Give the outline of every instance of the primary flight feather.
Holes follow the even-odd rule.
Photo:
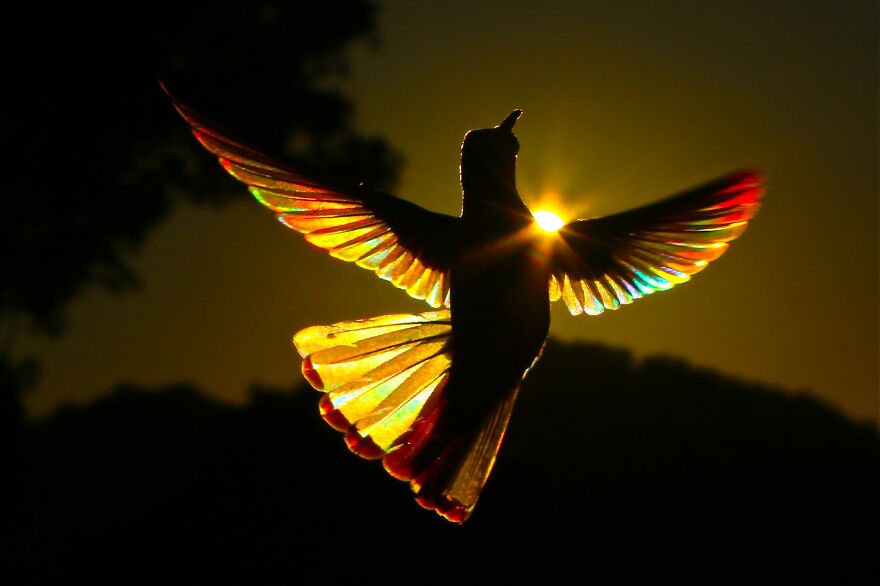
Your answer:
[[[344,433],[348,448],[362,457],[381,460],[389,474],[409,482],[418,503],[457,523],[468,518],[491,471],[523,378],[540,354],[549,331],[549,302],[562,299],[572,314],[597,314],[686,281],[726,251],[729,242],[741,235],[761,203],[763,177],[754,171],[740,171],[646,207],[605,217],[570,222],[554,233],[541,230],[516,190],[515,167],[519,144],[512,130],[522,111],[514,110],[498,127],[469,131],[463,140],[460,171],[463,196],[459,218],[431,212],[411,203],[361,185],[350,185],[281,163],[237,141],[172,95],[172,101],[201,144],[219,159],[224,169],[246,186],[258,201],[275,212],[279,220],[331,255],[367,269],[438,310],[419,314],[400,314],[307,328],[293,336],[306,380],[323,394],[319,408],[326,422]]]

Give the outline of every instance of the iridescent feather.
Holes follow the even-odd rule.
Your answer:
[[[421,494],[427,477],[432,474],[433,463],[424,468],[414,468],[414,460],[426,443],[445,404],[443,394],[451,366],[451,312],[444,310],[414,315],[392,315],[307,328],[294,335],[294,343],[303,360],[302,373],[312,386],[325,394],[319,403],[321,415],[331,426],[345,434],[345,442],[351,451],[365,459],[383,459],[384,468],[393,476],[409,482],[420,504],[455,522],[461,522],[469,516],[490,473],[516,397],[516,392],[494,409],[477,435],[463,450],[462,464],[439,499]]]
[[[446,245],[455,241],[455,217],[430,212],[396,197],[369,189],[361,185],[348,185],[320,178],[318,174],[281,163],[260,152],[231,139],[224,130],[175,99],[175,108],[191,126],[193,134],[204,147],[218,158],[223,168],[232,176],[246,185],[256,200],[276,213],[282,224],[303,234],[308,242],[327,251],[333,256],[373,271],[381,278],[435,308],[449,306],[448,251]],[[400,261],[392,266],[385,261],[392,258]]]
[[[760,208],[760,199],[763,193],[763,176],[754,172],[742,172],[728,176],[696,189],[642,208],[606,217],[571,222],[560,230],[553,259],[549,287],[550,301],[562,299],[572,315],[585,314],[595,315],[630,303],[634,300],[685,282],[726,251],[731,241],[741,236],[750,220]]]

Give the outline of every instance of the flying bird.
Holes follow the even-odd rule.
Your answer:
[[[512,130],[522,111],[516,109],[496,127],[468,131],[461,147],[462,212],[458,217],[436,213],[361,184],[349,184],[280,162],[244,144],[168,93],[200,143],[281,222],[333,256],[367,269],[435,309],[424,313],[390,315],[307,328],[293,335],[305,379],[323,395],[319,403],[321,416],[341,433],[352,452],[368,459],[379,459],[391,476],[408,482],[419,504],[458,524],[469,518],[496,459],[522,381],[542,352],[550,326],[550,303],[561,299],[572,315],[603,313],[686,281],[724,253],[759,209],[764,177],[756,171],[739,171],[648,206],[605,217],[575,220],[560,227],[537,222],[517,191],[514,172],[520,144]]]

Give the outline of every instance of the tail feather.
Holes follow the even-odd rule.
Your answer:
[[[503,401],[496,403],[472,434],[455,436],[436,428],[430,440],[424,445],[411,463],[413,474],[410,484],[417,496],[416,501],[423,507],[434,511],[453,522],[463,522],[469,517],[492,470],[520,387],[516,386]],[[386,470],[388,461],[394,454],[386,456]],[[428,465],[419,465],[427,460]],[[431,458],[432,452],[438,454]]]
[[[326,392],[320,403],[321,416],[334,428],[346,432],[346,442],[355,453],[371,459],[379,458],[394,446],[407,432],[430,398],[444,382],[451,363],[448,348],[451,327],[448,310],[414,315],[395,315],[307,328],[294,335],[294,344],[304,360],[302,368],[305,377],[316,389]]]
[[[486,422],[479,430],[471,446],[466,453],[464,462],[449,491],[449,497],[456,501],[463,503],[475,503],[491,471],[508,425],[513,407],[520,387],[516,387],[502,402],[498,403],[488,417]]]
[[[367,459],[383,459],[384,468],[394,477],[409,482],[419,505],[434,510],[452,522],[461,522],[468,518],[491,471],[518,392],[518,386],[512,389],[505,398],[493,405],[485,417],[475,419],[473,425],[459,426],[449,408],[447,388],[452,365],[450,312],[444,310],[413,315],[393,315],[307,328],[294,335],[294,343],[303,360],[303,375],[317,389],[326,393],[320,402],[320,414],[334,428],[345,433],[345,441],[351,451]]]

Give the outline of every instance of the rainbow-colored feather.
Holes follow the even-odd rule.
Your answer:
[[[246,185],[256,200],[276,213],[280,223],[303,234],[308,242],[329,252],[332,256],[370,270],[416,299],[423,300],[433,308],[450,307],[450,286],[448,272],[441,254],[431,249],[430,242],[448,242],[448,234],[453,231],[455,218],[430,212],[401,199],[360,186],[344,185],[329,180],[319,179],[315,173],[299,171],[292,166],[280,164],[262,153],[231,139],[215,125],[178,101],[174,106],[191,126],[193,134],[204,147],[218,158],[223,168],[232,176]],[[428,246],[419,244],[427,237]]]
[[[646,207],[606,217],[571,222],[560,230],[553,257],[553,268],[549,284],[551,301],[562,299],[572,315],[584,314],[595,315],[612,310],[658,291],[667,290],[688,280],[725,252],[730,242],[743,234],[749,221],[758,211],[763,190],[763,176],[754,172],[743,172],[726,177],[702,187]]]

